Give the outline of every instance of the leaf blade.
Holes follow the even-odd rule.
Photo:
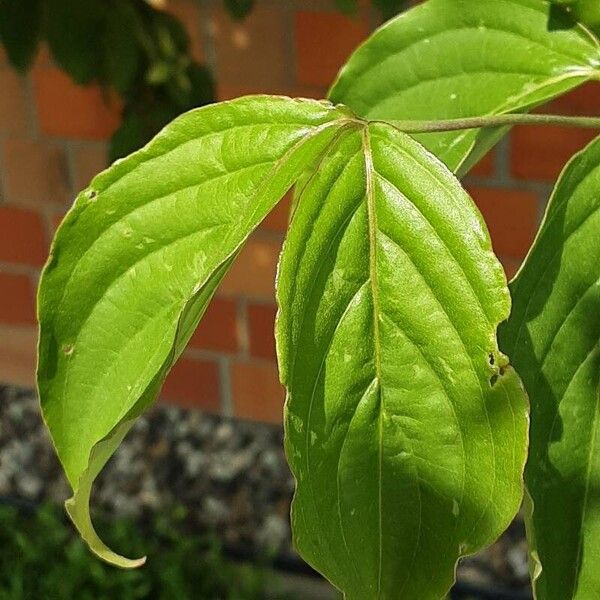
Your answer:
[[[438,120],[527,110],[569,90],[597,74],[600,61],[598,41],[583,27],[575,25],[568,29],[547,31],[552,9],[544,0],[489,0],[485,2],[430,0],[386,24],[372,35],[351,57],[341,71],[329,94],[331,101],[344,103],[363,118],[391,120]],[[468,159],[473,151],[479,157],[495,143],[506,130],[470,130],[461,132],[431,133],[414,136],[454,171],[463,173],[469,166]]]
[[[522,376],[531,400],[531,446],[526,472],[526,481],[534,509],[528,516],[528,538],[542,569],[533,580],[538,598],[588,598],[596,596],[600,587],[596,566],[600,555],[600,515],[598,469],[600,458],[599,412],[600,342],[599,244],[600,206],[597,199],[600,188],[600,143],[598,139],[570,161],[559,179],[532,250],[511,286],[515,308],[508,322],[501,330],[501,341]]]
[[[87,511],[91,481],[111,452],[97,451],[101,457],[93,467],[89,459],[102,441],[112,451],[125,430],[121,427],[154,399],[162,380],[190,337],[218,283],[243,242],[317,154],[324,149],[346,115],[326,103],[258,96],[198,109],[179,118],[144,149],[99,175],[77,200],[58,233],[41,280],[39,296],[40,335],[38,381],[44,416],[76,499],[69,511],[77,516],[78,526],[99,553],[112,558],[94,536]]]
[[[451,584],[455,562],[460,554],[473,551],[498,535],[519,507],[526,435],[526,403],[518,378],[495,347],[495,324],[507,316],[509,301],[504,277],[494,256],[480,216],[456,181],[416,142],[385,125],[370,125],[366,141],[356,127],[345,133],[300,194],[281,258],[277,290],[279,309],[276,334],[281,377],[289,392],[286,407],[286,450],[297,484],[292,514],[295,542],[302,555],[350,598],[399,597],[439,598]],[[504,373],[492,387],[489,379],[502,368]],[[480,479],[479,471],[493,473],[497,480]],[[447,273],[447,285],[440,285],[440,273]],[[488,353],[493,352],[496,367],[489,366]]]

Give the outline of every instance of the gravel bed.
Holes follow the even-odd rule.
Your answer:
[[[289,525],[289,507],[294,485],[282,449],[282,430],[277,427],[228,419],[166,405],[157,405],[139,420],[97,481],[93,501],[94,509],[110,516],[139,519],[180,506],[186,507],[191,530],[217,534],[226,546],[244,553],[259,554],[269,553],[294,558]],[[70,492],[40,417],[38,401],[34,392],[0,385],[0,497],[16,498],[36,503],[44,501],[63,502]],[[522,591],[528,590],[527,550],[522,519],[520,515],[494,545],[480,553],[462,560],[457,571],[460,582],[494,588],[500,586]]]

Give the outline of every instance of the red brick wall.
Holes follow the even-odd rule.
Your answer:
[[[94,87],[78,88],[52,64],[47,54],[42,51],[30,76],[22,80],[11,70],[0,53],[0,381],[33,384],[35,344],[34,290],[53,230],[73,197],[105,164],[106,140],[118,124],[118,103]],[[278,382],[272,329],[275,315],[273,288],[277,258],[286,224],[288,203],[284,201],[253,236],[221,288],[182,360],[175,368],[164,389],[163,398],[176,403],[279,423],[284,394]],[[217,77],[219,98],[224,99],[255,92],[280,93],[295,96],[322,97],[341,63],[376,23],[376,15],[366,5],[357,19],[348,19],[331,10],[330,2],[311,0],[260,0],[251,16],[242,24],[232,23],[217,1],[200,3],[184,0],[170,0],[171,10],[185,22],[190,34],[194,56],[209,63]],[[570,155],[592,138],[592,133],[568,129],[519,127],[477,166],[466,182],[488,222],[496,249],[510,275],[514,272],[529,247],[553,181]],[[597,113],[600,106],[600,85],[587,87],[554,103],[553,110],[566,113]]]

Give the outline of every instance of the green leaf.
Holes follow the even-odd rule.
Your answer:
[[[245,18],[252,10],[255,4],[254,0],[224,0],[224,4],[229,13],[231,14],[234,19],[241,20]]]
[[[216,93],[213,79],[210,71],[205,67],[196,63],[192,63],[187,69],[186,74],[190,82],[190,91],[188,95],[180,100],[184,107],[187,109],[204,105],[215,101],[215,97]]]
[[[586,600],[600,596],[600,380],[600,137],[573,159],[562,174],[551,199],[540,231],[525,264],[511,285],[514,307],[508,324],[501,329],[501,347],[511,355],[514,366],[522,377],[531,401],[531,431],[530,452],[526,469],[526,482],[533,505],[533,515],[529,514],[528,534],[537,567],[535,586],[538,600]]]
[[[598,37],[600,34],[600,3],[596,0],[580,0],[574,7],[573,13],[578,20],[591,28]]]
[[[135,112],[128,113],[130,114],[125,114],[118,129],[114,133],[110,141],[109,152],[109,160],[114,161],[119,158],[122,158],[139,149],[144,145],[152,138],[156,131],[148,134],[146,124],[143,118]],[[168,120],[161,122],[163,126]]]
[[[4,46],[8,57],[12,65],[21,72],[25,72],[30,66],[36,53],[40,37],[42,11],[40,0],[0,0],[0,41]]]
[[[482,217],[456,179],[416,141],[388,125],[373,124],[366,128],[350,124],[339,132],[337,143],[300,192],[279,267],[277,338],[281,377],[289,392],[286,405],[286,452],[298,484],[292,510],[295,544],[305,559],[333,582],[350,599],[440,598],[452,583],[456,561],[461,554],[473,552],[495,539],[508,524],[520,505],[527,433],[527,402],[518,377],[496,345],[496,326],[509,315],[510,299],[502,268],[495,256]]]
[[[331,101],[344,103],[360,116],[371,119],[399,120],[412,119],[447,119],[527,110],[565,92],[599,74],[600,52],[597,40],[581,26],[548,31],[551,5],[543,0],[429,0],[386,24],[357,50],[342,69],[329,94]],[[476,130],[422,134],[416,137],[454,171],[464,173],[506,130]]]
[[[388,19],[398,14],[406,5],[408,0],[373,0],[373,4],[379,9],[384,19]]]
[[[136,34],[139,25],[138,18],[131,4],[116,3],[107,14],[104,36],[104,67],[106,80],[121,94],[126,94],[133,84],[141,64],[142,53]]]
[[[347,120],[345,113],[325,103],[277,97],[255,96],[205,107],[179,117],[141,151],[117,163],[93,180],[90,187],[80,194],[58,232],[41,279],[38,310],[40,329],[38,380],[43,412],[58,454],[74,493],[66,508],[91,549],[107,561],[127,568],[139,564],[112,553],[96,536],[89,517],[88,504],[92,481],[120,442],[136,416],[153,401],[166,374],[186,344],[221,279],[247,237]]]
[[[355,15],[358,8],[358,4],[357,0],[335,0],[335,5],[338,10],[347,15]]]
[[[57,64],[69,74],[76,83],[84,84],[101,75],[102,57],[102,36],[104,21],[108,13],[108,9],[102,0],[90,0],[83,2],[79,0],[46,0],[47,4],[46,19],[46,35],[50,49]]]

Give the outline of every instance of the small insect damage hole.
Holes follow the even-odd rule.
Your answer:
[[[91,201],[95,200],[98,194],[98,192],[94,189],[90,189],[86,192],[86,196],[89,201]]]
[[[494,387],[498,381],[500,377],[504,376],[506,372],[506,366],[500,366],[497,371],[490,378],[490,387]]]
[[[64,354],[67,356],[71,356],[72,355],[74,350],[74,346],[72,345],[64,345],[62,349]]]
[[[488,356],[488,361],[490,365],[491,366],[493,367],[495,363],[495,357],[493,353],[494,352],[490,352]]]

